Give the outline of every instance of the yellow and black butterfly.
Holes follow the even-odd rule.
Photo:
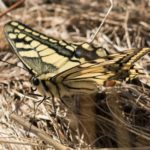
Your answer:
[[[65,96],[69,96],[76,93],[87,93],[89,94],[98,91],[100,86],[112,86],[118,84],[120,84],[123,80],[127,81],[136,77],[137,75],[142,73],[142,71],[134,66],[134,63],[147,53],[150,52],[150,48],[144,48],[134,51],[126,51],[122,53],[110,54],[104,49],[100,47],[97,48],[87,43],[79,44],[75,44],[69,43],[65,41],[59,41],[53,38],[49,37],[34,30],[21,23],[14,21],[5,24],[5,29],[6,37],[11,45],[13,50],[29,71],[33,75],[32,82],[40,91],[44,96],[48,96],[62,98]]]

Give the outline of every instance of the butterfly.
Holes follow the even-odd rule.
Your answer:
[[[100,87],[105,86],[114,86],[121,83],[123,80],[128,81],[134,79],[139,74],[143,73],[141,68],[138,68],[133,64],[137,61],[143,56],[149,52],[150,52],[150,48],[144,48],[137,50],[131,50],[125,51],[121,53],[111,54],[108,53],[107,50],[101,47],[95,47],[87,43],[75,44],[77,43],[71,43],[61,40],[57,40],[53,38],[40,33],[21,23],[16,21],[12,21],[7,23],[4,28],[6,37],[12,48],[15,53],[32,75],[33,76],[31,81],[33,85],[37,87],[41,94],[47,97],[56,97],[61,99],[66,96],[70,96],[77,93],[81,93],[90,94],[96,92],[98,92]]]

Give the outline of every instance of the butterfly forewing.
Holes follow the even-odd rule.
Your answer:
[[[7,38],[13,49],[20,59],[30,71],[32,73],[37,75],[48,74],[52,73],[51,76],[78,65],[88,60],[93,60],[99,57],[100,56],[106,56],[107,54],[108,53],[104,50],[106,49],[99,48],[97,49],[87,43],[79,44],[68,43],[68,42],[61,40],[60,41],[42,34],[19,22],[13,21],[11,21],[5,25],[5,31]]]
[[[61,42],[37,32],[26,26],[18,22],[11,22],[5,25],[5,31],[7,38],[9,41],[15,52],[28,69],[32,72],[37,75],[40,75],[44,73],[58,73],[58,70],[68,62],[68,66],[72,67],[77,65],[81,63],[77,59],[71,60],[72,57],[75,49],[75,45],[71,45],[65,42],[61,41]]]

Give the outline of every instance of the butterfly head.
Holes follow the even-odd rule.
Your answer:
[[[51,82],[48,81],[39,79],[38,77],[34,76],[30,79],[31,84],[36,88],[39,93],[40,94],[45,97],[53,97],[53,95],[51,91],[52,89],[51,90],[50,86],[47,86],[51,84],[47,84]]]
[[[35,86],[39,86],[40,82],[40,81],[37,77],[33,76],[31,79],[31,83]]]

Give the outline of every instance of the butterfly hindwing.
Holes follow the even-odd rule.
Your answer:
[[[99,87],[106,86],[113,86],[117,84],[122,84],[120,83],[124,80],[126,81],[131,80],[135,78],[140,74],[144,74],[143,69],[138,67],[133,64],[144,55],[149,52],[150,52],[150,48],[143,48],[136,51],[126,51],[125,53],[115,54],[110,55],[104,58],[101,58],[97,59],[93,62],[86,62],[78,66],[76,66],[55,76],[51,78],[51,82],[52,80],[56,83],[58,83],[59,88],[62,92],[59,93],[63,94],[59,97],[63,97],[64,89],[72,91],[74,93],[93,93],[94,91],[98,91]]]

